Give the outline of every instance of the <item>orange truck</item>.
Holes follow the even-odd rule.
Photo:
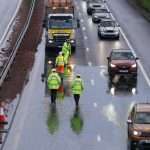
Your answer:
[[[61,48],[63,44],[66,40],[70,40],[71,46],[72,46],[72,50],[74,51],[76,47],[76,28],[79,27],[79,19],[76,18],[74,14],[74,5],[73,0],[47,0],[46,11],[45,28],[46,26],[46,50],[51,51],[52,49]]]

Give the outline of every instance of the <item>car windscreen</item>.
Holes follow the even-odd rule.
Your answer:
[[[111,58],[114,60],[134,60],[135,59],[132,53],[130,52],[112,52]]]
[[[92,11],[94,11],[94,13],[108,13],[108,10],[106,9],[97,9]]]
[[[49,28],[56,29],[69,29],[73,28],[73,21],[72,17],[51,17],[49,21]]]
[[[150,112],[137,112],[135,118],[134,122],[137,124],[150,124]]]
[[[102,21],[101,24],[101,26],[106,27],[115,27],[116,25],[117,24],[113,21]]]

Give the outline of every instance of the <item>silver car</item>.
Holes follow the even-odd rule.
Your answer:
[[[119,23],[115,23],[117,22],[111,19],[104,19],[99,23],[98,28],[98,34],[99,38],[102,38],[100,39],[105,38],[112,38],[119,39],[120,35],[120,28],[118,24]]]
[[[95,23],[100,23],[102,19],[107,19],[111,18],[110,13],[109,12],[105,13],[94,12],[92,15],[92,21]]]

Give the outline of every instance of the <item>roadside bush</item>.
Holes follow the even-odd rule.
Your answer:
[[[144,8],[148,11],[150,12],[150,0],[137,0],[138,3]]]

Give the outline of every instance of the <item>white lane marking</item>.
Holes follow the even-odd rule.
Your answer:
[[[85,31],[86,29],[85,25],[84,27],[83,25],[82,30]]]
[[[92,62],[88,62],[88,66],[92,67],[90,66],[92,66]]]
[[[81,19],[81,23],[85,22],[84,21],[84,19]]]
[[[93,105],[93,107],[97,108],[97,106],[98,106],[96,102],[94,102]]]
[[[88,38],[85,34],[84,39],[85,40],[89,39]]]
[[[112,87],[110,90],[111,95],[113,95],[114,97],[115,93],[115,87]]]
[[[87,52],[89,52],[89,48],[87,46],[86,51]]]
[[[99,135],[97,135],[97,142],[101,142],[101,136]]]
[[[140,60],[137,61],[139,68],[141,69],[141,73],[142,72],[145,79],[149,87],[150,87],[150,78],[149,78],[147,73],[142,64]],[[136,53],[133,47],[127,37],[125,33],[121,27],[120,26],[120,31],[128,46],[131,50],[134,55],[136,55]],[[112,15],[114,14],[110,13],[111,17],[116,20],[116,18]],[[108,7],[107,5],[107,9],[110,10]]]
[[[92,78],[91,80],[91,85],[94,86],[95,84],[95,82]]]

